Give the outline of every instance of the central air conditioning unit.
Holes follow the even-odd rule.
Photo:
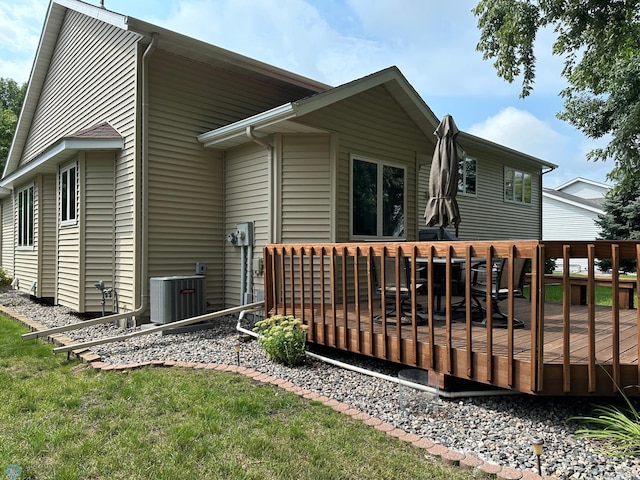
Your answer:
[[[200,275],[193,276],[178,276],[156,277],[150,278],[150,319],[151,323],[165,324],[188,318],[196,317],[205,313],[206,306],[205,289],[205,277]]]

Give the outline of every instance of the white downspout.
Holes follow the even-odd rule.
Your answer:
[[[149,103],[148,70],[149,59],[157,47],[159,36],[158,32],[152,32],[151,41],[142,56],[141,85],[142,108],[141,117],[141,159],[140,157],[141,171],[140,190],[141,195],[140,222],[140,243],[140,269],[138,273],[140,297],[138,306],[131,316],[136,316],[145,312],[147,308],[148,288],[148,215],[148,149]]]
[[[254,301],[253,296],[253,286],[252,282],[253,272],[252,266],[253,258],[253,245],[251,241],[247,248],[246,271],[246,277],[247,279],[246,290],[247,293],[251,298],[248,302],[245,295],[245,302],[242,304],[251,303]]]
[[[363,368],[343,362],[305,350],[305,354],[311,358],[343,368],[352,371],[413,388],[446,398],[476,397],[509,395],[519,395],[519,392],[508,390],[487,390],[450,392],[437,389],[427,385],[419,384]],[[260,336],[255,332],[240,326],[245,314],[258,309],[255,307],[240,312],[235,330],[257,338]]]
[[[277,243],[277,238],[276,234],[277,228],[277,220],[280,215],[276,215],[275,201],[276,187],[275,174],[273,171],[274,149],[273,145],[258,138],[253,131],[253,126],[247,126],[245,132],[248,138],[257,144],[267,148],[267,159],[269,171],[269,188],[268,192],[269,198],[269,216],[270,220],[269,235],[268,243]]]

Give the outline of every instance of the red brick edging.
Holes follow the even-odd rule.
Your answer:
[[[126,364],[108,364],[101,361],[99,356],[90,350],[85,350],[73,354],[100,371],[124,371],[146,367],[177,367],[220,371],[241,374],[261,383],[268,383],[312,401],[318,401],[340,413],[348,415],[391,436],[412,444],[416,448],[424,450],[425,455],[448,464],[470,469],[483,473],[485,477],[506,480],[557,480],[557,477],[547,476],[543,477],[530,470],[520,470],[510,467],[504,467],[484,460],[474,455],[456,451],[427,439],[395,427],[392,425],[358,410],[349,405],[300,387],[292,383],[243,366],[221,364],[166,361],[154,361]],[[0,312],[32,330],[43,330],[48,328],[0,304]],[[65,336],[57,335],[46,339],[61,346],[72,340]]]

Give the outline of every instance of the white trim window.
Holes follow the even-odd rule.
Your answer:
[[[458,193],[469,195],[476,196],[477,192],[477,160],[470,157],[464,156],[458,164]]]
[[[504,198],[506,202],[509,202],[525,204],[531,204],[532,200],[531,194],[532,184],[532,177],[530,173],[526,173],[510,167],[505,167],[504,174]]]
[[[351,173],[350,216],[351,221],[350,232],[352,238],[365,239],[382,239],[387,238],[404,239],[406,234],[406,168],[377,160],[368,159],[358,156],[351,156],[350,169]]]
[[[18,221],[17,243],[18,247],[33,247],[34,241],[34,186],[31,185],[17,192]]]
[[[60,170],[59,178],[60,218],[61,224],[75,224],[77,217],[77,167],[75,163]]]

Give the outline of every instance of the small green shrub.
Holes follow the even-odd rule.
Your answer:
[[[256,323],[254,330],[260,334],[258,341],[265,351],[268,358],[275,362],[291,366],[299,364],[304,357],[306,338],[308,327],[299,320],[292,316],[286,315],[276,315]]]
[[[13,279],[5,269],[0,267],[0,287],[2,287],[10,285]]]

